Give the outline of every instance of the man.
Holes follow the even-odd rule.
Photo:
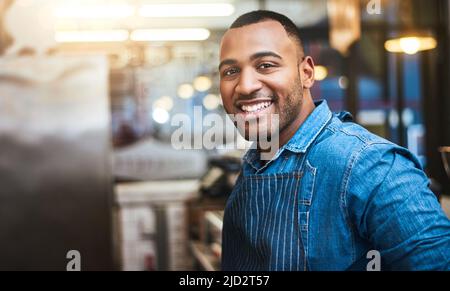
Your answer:
[[[278,138],[280,147],[268,162],[262,159],[260,149],[250,149],[243,158],[244,162],[240,176],[226,204],[223,233],[223,270],[366,270],[367,266],[378,270],[377,264],[368,264],[380,254],[382,270],[450,270],[450,223],[428,186],[429,182],[416,158],[405,149],[374,135],[352,122],[349,113],[332,114],[325,101],[313,102],[310,90],[314,83],[314,63],[310,56],[305,56],[296,26],[285,16],[269,11],[255,11],[240,16],[223,36],[220,53],[220,90],[227,113],[242,117],[246,122],[240,130],[248,139],[250,132],[266,133]],[[260,126],[261,121],[273,115],[279,115],[278,126],[269,122],[266,126]]]

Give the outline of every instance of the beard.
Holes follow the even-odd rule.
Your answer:
[[[270,141],[278,138],[281,132],[290,126],[300,114],[303,103],[303,86],[299,75],[298,75],[288,95],[280,102],[279,96],[273,95],[271,97],[274,101],[274,105],[276,109],[274,114],[260,118],[246,125],[244,130],[239,130],[246,140],[259,142],[264,140]]]
[[[272,134],[280,134],[284,130],[291,124],[292,124],[299,115],[303,104],[303,88],[301,80],[299,74],[296,79],[295,83],[289,93],[285,100],[285,102],[282,107],[283,108],[279,107],[279,125],[278,129],[272,130]]]

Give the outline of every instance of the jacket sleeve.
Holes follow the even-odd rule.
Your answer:
[[[351,161],[347,177],[344,181],[344,198],[349,219],[353,227],[355,234],[370,242],[374,249],[380,252],[383,269],[400,270],[450,270],[450,222],[441,207],[436,197],[429,188],[429,181],[416,158],[406,149],[386,143],[368,144],[356,154]]]

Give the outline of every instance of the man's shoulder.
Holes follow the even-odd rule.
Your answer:
[[[395,144],[371,132],[362,126],[354,122],[349,121],[343,122],[334,116],[332,121],[327,129],[333,133],[330,137],[334,139],[339,142],[347,143],[349,146],[358,147],[362,147],[369,146],[372,144],[378,144],[387,145],[395,147]]]
[[[377,155],[381,156],[386,153],[394,152],[398,152],[408,156],[412,156],[408,150],[385,139],[369,131],[360,125],[353,122],[343,122],[336,117],[333,117],[332,120],[311,150],[313,159],[320,160],[320,164],[334,165],[336,169],[340,166],[345,167],[357,159]]]

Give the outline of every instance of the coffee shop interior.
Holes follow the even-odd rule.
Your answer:
[[[311,92],[315,99],[325,99],[333,112],[349,111],[355,121],[369,130],[408,149],[417,156],[430,179],[430,186],[446,212],[450,216],[450,0],[170,0],[0,0],[0,270],[66,270],[73,253],[81,258],[81,270],[129,270],[146,271],[175,270],[220,270],[223,209],[238,175],[247,142],[239,135],[231,145],[224,139],[212,139],[212,145],[204,142],[213,123],[205,123],[203,118],[208,115],[226,117],[220,96],[218,67],[221,36],[240,14],[260,9],[274,10],[291,18],[300,30],[305,52],[315,60],[315,83]],[[226,123],[221,124],[220,131],[225,131]],[[188,139],[180,143],[180,136]]]

